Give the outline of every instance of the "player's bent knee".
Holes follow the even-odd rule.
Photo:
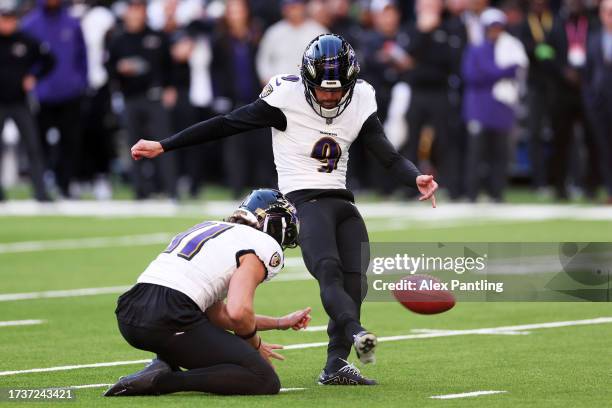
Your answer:
[[[272,366],[268,363],[264,361],[265,367],[259,367],[257,374],[258,375],[257,394],[266,395],[271,395],[278,394],[280,390],[280,380],[278,376]]]
[[[252,393],[258,395],[271,395],[278,394],[280,390],[280,380],[274,368],[257,353],[255,353],[254,355],[242,364],[257,376],[253,384],[253,388]]]
[[[279,393],[281,387],[280,380],[276,372],[272,369],[270,374],[266,375],[261,388],[262,394],[269,395],[274,395]]]
[[[321,284],[322,289],[325,285],[333,284],[342,284],[343,279],[343,275],[342,266],[339,260],[334,258],[326,258],[321,260],[317,263],[315,267],[315,271],[314,275]]]

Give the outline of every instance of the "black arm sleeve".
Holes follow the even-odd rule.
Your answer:
[[[415,165],[409,160],[400,155],[385,136],[383,127],[375,112],[365,121],[358,136],[363,142],[366,147],[377,159],[382,166],[392,172],[401,183],[410,187],[416,188],[416,177],[421,174]]]
[[[251,130],[272,127],[282,131],[286,129],[287,123],[285,115],[279,108],[273,107],[261,99],[259,99],[254,102],[237,109],[225,115],[215,117],[209,120],[198,123],[160,142],[165,152],[180,148],[208,142],[220,139]]]

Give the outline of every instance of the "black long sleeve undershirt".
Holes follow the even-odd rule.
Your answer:
[[[254,102],[231,112],[223,116],[218,116],[209,120],[198,123],[160,142],[164,152],[217,140],[250,130],[271,127],[284,131],[287,126],[286,117],[280,109],[269,105],[264,101],[259,99]],[[421,174],[414,164],[399,154],[385,136],[383,127],[376,113],[373,113],[364,123],[358,136],[381,164],[385,168],[392,172],[402,184],[416,188],[416,177]]]
[[[421,173],[411,161],[401,156],[385,136],[383,127],[376,113],[374,113],[365,121],[358,136],[363,142],[366,147],[377,159],[382,166],[393,173],[396,178],[403,184],[410,187],[417,188],[416,179]]]
[[[160,142],[165,152],[181,148],[209,142],[227,137],[250,130],[273,127],[279,130],[284,131],[287,125],[286,117],[280,109],[271,106],[261,99],[258,99],[254,102],[237,109],[225,115],[216,117],[196,124]]]

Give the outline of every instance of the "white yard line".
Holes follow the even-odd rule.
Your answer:
[[[109,387],[113,385],[114,384],[88,384],[84,385],[77,385],[62,387],[56,387],[56,389],[79,389],[100,388]],[[281,387],[280,392],[286,392],[301,391],[306,389],[308,388],[282,388]]]
[[[117,294],[122,293],[129,289],[131,285],[125,286],[102,287],[94,288],[85,288],[69,290],[45,291],[40,292],[18,293],[0,294],[0,302],[7,301],[25,300],[34,299],[57,298],[87,296],[103,294]]]
[[[44,320],[37,320],[33,319],[35,320],[27,320],[7,321],[0,321],[0,327],[21,326],[32,325],[36,325],[41,324],[45,322]]]
[[[479,334],[491,334],[490,331],[518,331],[528,329],[532,330],[563,327],[612,323],[612,317],[600,317],[598,318],[581,320],[552,322],[541,323],[513,326],[507,326],[466,330],[453,330],[429,333],[410,335],[404,335],[381,337],[377,338],[379,342],[395,341],[453,336]],[[5,376],[22,374],[71,370],[85,368],[92,368],[116,366],[139,364],[148,363],[150,359],[144,360],[122,361],[87,364],[39,368],[20,370],[4,371],[0,372],[0,376]],[[327,346],[327,342],[317,342],[315,343],[294,344],[285,346],[284,350],[304,349]]]
[[[475,391],[473,392],[468,392],[464,393],[452,394],[432,396],[429,398],[436,399],[453,399],[460,398],[473,397],[485,395],[499,394],[503,393],[507,393],[507,391]]]
[[[362,203],[358,201],[357,206],[361,214],[367,218],[387,218],[392,214],[394,219],[407,219],[417,221],[425,219],[431,220],[433,215],[436,220],[471,219],[511,220],[516,221],[565,219],[588,220],[612,220],[612,213],[608,207],[558,204],[495,204],[489,203],[473,204],[441,203],[434,211],[428,203],[410,202],[394,202]],[[52,203],[39,203],[29,200],[20,200],[0,203],[0,213],[4,216],[88,216],[111,217],[201,217],[205,214],[210,217],[226,217],[240,204],[233,201],[210,201],[200,204],[189,205],[177,204],[166,201],[112,201],[101,204],[95,201],[63,201]]]
[[[85,385],[78,385],[62,387],[57,387],[60,389],[79,389],[98,388],[109,387],[115,384],[87,384]]]
[[[469,333],[472,334],[477,334],[508,335],[527,335],[531,333],[527,331],[521,331],[499,330],[480,330],[479,333]],[[426,329],[413,329],[412,332],[417,333],[447,333],[456,332],[462,330],[448,330]]]
[[[75,365],[61,366],[42,368],[37,368],[24,370],[20,370],[6,371],[0,372],[0,376],[5,376],[28,373],[36,373],[47,372],[64,371],[85,368],[92,368],[107,367],[128,365],[143,364],[147,363],[151,361],[151,359],[147,359],[143,360],[118,361],[112,362],[98,363]]]
[[[310,326],[305,329],[305,331],[310,332],[315,332],[326,331],[327,329],[327,325],[322,325],[320,326]]]
[[[38,299],[61,298],[89,296],[107,294],[120,294],[130,289],[133,285],[124,285],[120,286],[88,288],[84,288],[65,290],[44,291],[38,292],[14,293],[0,294],[0,302]],[[311,275],[305,272],[285,272],[280,274],[273,280],[269,283],[280,282],[284,282],[301,281],[314,279]]]
[[[6,243],[0,244],[0,254],[7,253],[14,253],[33,252],[53,250],[66,250],[83,249],[102,248],[122,246],[141,246],[168,243],[174,234],[168,233],[154,233],[150,234],[125,236],[107,237],[94,237],[74,239],[49,240],[45,241],[30,241]]]

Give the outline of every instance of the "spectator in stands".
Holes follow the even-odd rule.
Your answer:
[[[413,60],[408,54],[407,49],[410,42],[410,38],[406,30],[401,28],[401,14],[396,2],[387,0],[374,0],[370,6],[373,22],[373,29],[364,31],[361,35],[361,40],[356,47],[361,60],[361,76],[373,86],[376,91],[376,97],[378,105],[378,116],[383,123],[387,122],[389,109],[392,99],[394,86],[405,79],[406,72],[413,67]],[[386,171],[374,160],[367,160],[371,157],[358,138],[351,148],[350,156],[360,158],[349,162],[349,178],[356,177],[367,186],[373,186],[383,193],[388,194],[392,192],[396,185],[395,181],[385,177]],[[387,132],[387,136],[397,148],[406,141],[406,130],[402,123],[397,123],[400,133],[392,131]],[[407,110],[409,97],[405,97],[399,116],[399,121],[404,121],[404,115]],[[357,180],[352,180],[353,188],[358,186]]]
[[[187,80],[186,72],[188,64],[189,74],[189,88],[188,92],[189,106],[193,107],[194,118],[192,124],[214,117],[218,109],[219,113],[228,107],[215,106],[211,73],[212,55],[212,35],[217,26],[217,21],[215,17],[208,15],[205,9],[192,13],[190,17],[194,19],[185,28],[186,19],[181,17],[181,6],[200,2],[196,0],[183,0],[178,3],[176,14],[176,21],[180,27],[180,36],[174,39],[181,39],[177,44],[181,48],[189,42],[192,46],[188,63],[179,63],[182,80],[179,80],[178,105],[182,103],[180,85],[181,81],[185,87]],[[223,164],[222,141],[217,141],[204,146],[196,146],[176,153],[179,160],[179,168],[181,176],[188,176],[180,179],[180,185],[187,187],[190,196],[194,198],[198,196],[204,186],[205,181],[220,181],[223,177]],[[187,120],[190,115],[180,111],[180,121]],[[181,181],[186,179],[187,183]]]
[[[334,19],[334,15],[331,7],[330,0],[309,0],[307,4],[307,13],[315,22],[329,30],[332,25]]]
[[[125,116],[130,144],[137,142],[140,138],[164,137],[171,134],[168,115],[166,108],[173,106],[176,100],[176,91],[171,82],[172,63],[168,40],[165,34],[150,29],[146,24],[146,0],[130,0],[123,17],[124,29],[113,36],[108,45],[106,66],[111,78],[116,81],[125,101]],[[177,196],[175,175],[174,157],[170,154],[167,159],[159,162],[159,167],[153,169],[154,163],[137,162],[133,164],[132,181],[137,199],[145,199],[158,190],[155,175],[161,180],[166,194],[173,199]]]
[[[357,21],[350,15],[351,9],[351,0],[328,0],[329,6],[333,14],[332,26],[331,24],[330,31],[343,37],[351,44],[355,47],[357,47],[360,41],[360,37],[363,30]]]
[[[599,166],[608,196],[607,203],[612,205],[612,0],[602,0],[600,7],[601,28],[591,36],[587,52],[587,62],[584,77],[585,84],[586,108],[590,114],[597,143],[599,158]]]
[[[428,166],[422,160],[431,160],[439,174],[442,185],[448,185],[449,173],[447,156],[449,106],[448,93],[448,85],[453,63],[453,55],[449,46],[449,34],[448,29],[443,20],[443,0],[417,0],[415,9],[417,16],[416,23],[408,28],[408,33],[410,40],[407,51],[410,58],[412,67],[407,74],[407,80],[412,92],[408,114],[409,137],[408,142],[402,150],[404,155],[416,164],[421,159],[420,167]],[[429,154],[419,156],[419,150],[421,146],[421,133],[427,124],[434,129],[433,144]],[[423,167],[423,171],[431,171]]]
[[[569,196],[568,187],[572,184],[579,187],[583,182],[586,195],[592,197],[595,193],[598,177],[598,153],[594,138],[584,110],[582,94],[582,73],[586,65],[587,57],[587,47],[589,35],[598,22],[592,21],[586,11],[583,0],[565,0],[560,16],[556,21],[550,37],[550,43],[555,52],[553,77],[554,81],[551,118],[553,131],[553,150],[551,159],[556,197],[561,200],[567,200]],[[585,135],[582,139],[588,155],[586,160],[577,153],[583,150],[580,141],[574,131],[578,124]],[[584,165],[586,174],[582,181],[580,174]]]
[[[328,32],[327,28],[308,18],[305,0],[282,0],[282,7],[283,19],[269,27],[264,33],[256,59],[256,64],[260,82],[265,85],[271,77],[280,73],[291,74],[299,74],[299,67],[296,61],[300,61],[306,46],[318,35]]]
[[[411,39],[405,29],[401,29],[400,23],[401,17],[399,9],[394,1],[386,0],[375,0],[371,7],[374,25],[374,29],[363,33],[362,40],[357,47],[361,55],[361,76],[370,83],[376,91],[379,117],[383,123],[386,118],[391,96],[391,90],[398,81],[405,79],[406,72],[414,66],[414,61],[410,56],[407,51]]]
[[[468,9],[464,16],[464,20],[466,25],[469,43],[475,45],[481,44],[485,38],[484,29],[480,17],[484,11],[486,11],[489,6],[490,2],[489,0],[468,0]]]
[[[78,164],[81,139],[80,124],[81,102],[87,88],[87,58],[85,44],[79,21],[68,13],[67,5],[61,0],[38,0],[37,7],[23,19],[23,30],[48,47],[55,56],[56,64],[50,74],[37,82],[35,91],[40,107],[38,118],[39,131],[47,157],[47,163],[53,171],[61,195],[67,198],[71,197],[70,184],[73,180]],[[59,140],[52,149],[48,132],[53,128],[59,131]]]
[[[545,123],[550,122],[550,107],[553,102],[552,97],[554,83],[551,77],[555,54],[555,50],[550,44],[550,38],[555,18],[549,4],[549,0],[536,0],[531,2],[527,17],[519,29],[519,36],[525,47],[530,62],[527,80],[527,106],[528,112],[527,123],[529,150],[533,187],[538,191],[543,192],[548,183],[547,179],[548,159],[545,149],[545,144],[543,132]]]
[[[115,25],[115,17],[109,9],[101,5],[93,3],[91,7],[87,8],[81,20],[81,24],[87,51],[88,71],[88,90],[83,101],[82,112],[83,121],[81,153],[88,155],[87,160],[81,160],[81,167],[80,176],[87,181],[93,181],[93,191],[95,198],[101,200],[112,198],[112,191],[109,178],[110,168],[110,163],[115,153],[115,145],[113,137],[118,124],[111,107],[111,95],[108,74],[104,65],[105,44],[111,31]]]
[[[255,57],[261,33],[251,18],[247,0],[227,0],[225,14],[220,24],[220,28],[213,40],[213,54],[212,71],[215,88],[215,97],[226,99],[227,112],[252,102],[259,94],[261,89],[255,66]],[[253,131],[225,140],[223,153],[224,167],[229,186],[235,198],[241,197],[244,189],[250,186],[276,186],[274,173],[271,140],[271,135],[268,129]]]
[[[200,1],[194,0],[157,0],[149,4],[148,11],[149,23],[154,30],[163,31],[169,40],[171,59],[171,81],[176,90],[176,99],[172,106],[168,106],[170,117],[170,125],[173,133],[186,128],[199,121],[197,110],[191,100],[190,94],[192,83],[192,64],[194,52],[198,41],[199,30],[194,27],[205,23],[198,19],[204,14]],[[178,178],[177,185],[180,189],[179,193],[188,192],[191,197],[196,197],[202,178],[202,161],[206,161],[206,153],[199,148],[176,152]],[[203,64],[199,64],[199,69],[207,69]],[[206,27],[206,31],[211,27]]]
[[[253,21],[264,30],[273,24],[282,19],[281,10],[281,5],[284,0],[249,0],[249,4]]]
[[[508,161],[509,133],[515,123],[515,114],[513,108],[518,100],[518,90],[516,85],[506,80],[517,79],[517,72],[520,66],[527,64],[527,57],[520,41],[505,32],[506,17],[499,9],[490,9],[481,14],[482,24],[485,29],[485,40],[479,45],[472,45],[467,49],[463,64],[463,74],[465,86],[464,99],[464,117],[467,123],[469,133],[466,176],[468,197],[473,203],[477,200],[482,178],[487,180],[486,187],[491,198],[497,202],[503,201],[503,193],[506,181],[506,173]]]
[[[467,132],[462,115],[463,87],[461,68],[464,51],[468,43],[468,35],[465,20],[468,4],[468,0],[446,0],[447,11],[444,18],[448,34],[448,44],[451,60],[451,66],[449,80],[449,90],[448,135],[446,146],[446,155],[448,174],[447,186],[450,200],[456,201],[465,197],[465,158],[467,146]]]
[[[17,3],[13,1],[0,2],[0,175],[2,174],[2,131],[7,118],[13,119],[19,131],[21,140],[26,149],[28,157],[29,170],[36,200],[41,201],[50,201],[43,180],[43,169],[44,159],[35,122],[26,99],[26,94],[32,90],[37,82],[53,69],[54,59],[48,47],[17,29],[19,23]],[[0,202],[6,198],[0,183]]]

